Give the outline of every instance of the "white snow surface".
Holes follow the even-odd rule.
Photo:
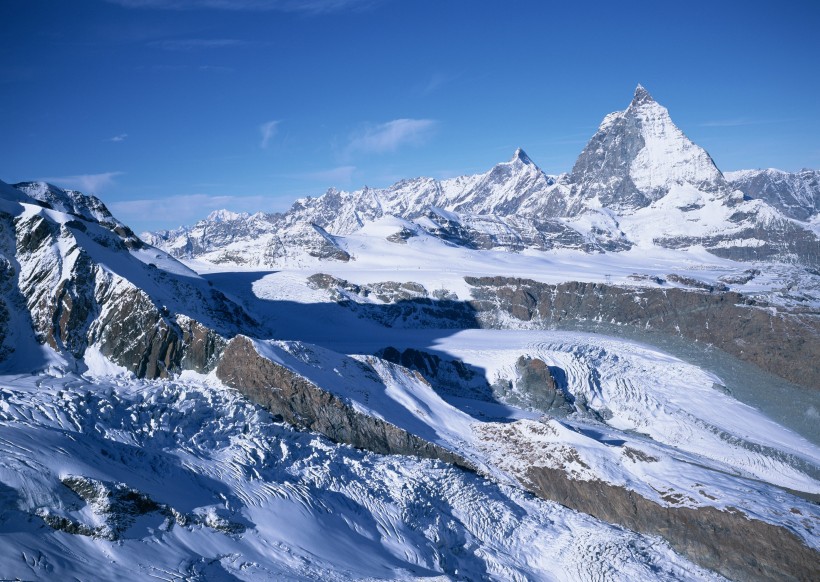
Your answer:
[[[318,580],[477,580],[717,580],[721,578],[679,558],[664,541],[631,533],[439,462],[364,453],[273,422],[268,415],[210,378],[188,374],[174,381],[144,382],[121,376],[0,376],[0,563],[6,579]],[[118,509],[104,491],[124,491],[150,501],[132,515]],[[94,537],[47,527],[44,520],[96,532]],[[77,482],[104,493],[89,495]]]
[[[637,213],[620,224],[624,230],[629,230],[639,243],[630,250],[616,253],[587,253],[579,250],[561,249],[548,251],[526,250],[516,253],[500,250],[480,250],[454,246],[426,233],[419,233],[402,244],[389,243],[386,238],[413,224],[390,215],[367,223],[358,231],[336,239],[339,245],[353,257],[348,263],[315,259],[306,262],[300,257],[292,262],[284,261],[280,269],[273,271],[259,265],[240,266],[228,264],[214,264],[204,259],[184,260],[185,264],[200,272],[269,272],[265,277],[259,277],[253,284],[265,298],[307,302],[329,299],[309,289],[303,282],[309,276],[318,272],[326,273],[361,284],[389,281],[413,281],[422,284],[430,292],[440,289],[451,291],[461,300],[471,299],[470,287],[464,280],[465,276],[500,276],[531,279],[543,283],[578,281],[661,288],[683,285],[675,282],[657,283],[672,273],[693,279],[706,285],[719,286],[724,278],[735,281],[725,285],[731,290],[762,298],[775,304],[790,304],[786,289],[799,288],[812,304],[820,305],[820,290],[815,279],[803,270],[784,264],[759,264],[720,258],[697,246],[684,249],[667,249],[651,244],[658,232],[657,224],[669,225],[669,234],[686,234],[686,229],[698,229],[707,234],[722,229],[718,220],[710,219],[712,208],[707,205],[697,213],[698,222],[685,222],[688,215],[673,204],[660,203]],[[606,220],[606,214],[586,214],[573,220],[573,227],[587,231],[599,224],[597,219]],[[757,267],[761,273],[743,282],[736,278]]]
[[[607,418],[605,425],[581,416],[546,421],[556,430],[554,442],[561,453],[571,446],[588,467],[577,474],[562,464],[560,455],[551,458],[540,439],[531,441],[532,450],[540,450],[542,464],[570,471],[576,477],[606,481],[633,490],[661,504],[738,508],[759,519],[796,528],[812,545],[820,545],[820,540],[797,518],[784,515],[779,487],[820,495],[820,448],[718,389],[720,379],[706,371],[647,346],[615,338],[589,334],[551,331],[467,330],[449,334],[424,330],[402,330],[400,334],[386,331],[379,336],[371,331],[359,338],[325,340],[334,350],[300,341],[257,344],[257,351],[351,403],[357,410],[385,420],[423,438],[457,452],[500,481],[515,482],[510,476],[526,471],[526,464],[515,468],[511,460],[529,456],[519,440],[513,449],[504,449],[505,439],[493,440],[487,425],[538,421],[541,415],[499,403],[447,397],[406,369],[363,355],[389,345],[402,349],[412,347],[455,358],[483,373],[490,383],[516,378],[515,363],[520,356],[535,357],[565,371],[570,392]],[[624,463],[630,450],[639,450],[656,459],[651,463]],[[796,498],[792,501],[803,511],[813,512],[811,504]],[[671,492],[682,497],[684,501],[666,501]]]
[[[640,124],[644,145],[632,162],[630,169],[630,176],[638,190],[650,191],[676,184],[694,184],[713,183],[722,179],[722,175],[706,151],[689,140],[672,121],[666,108],[651,99],[638,103],[634,103],[620,115],[633,116]]]

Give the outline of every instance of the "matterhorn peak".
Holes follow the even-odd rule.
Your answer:
[[[635,90],[633,98],[630,107],[635,107],[644,104],[651,103],[655,103],[655,101],[648,91],[640,84],[638,84]]]
[[[707,152],[689,140],[672,121],[666,108],[655,101],[642,85],[638,85],[631,103],[626,110],[608,115],[577,160],[572,172],[572,180],[587,199],[597,198],[599,203],[619,211],[639,209],[665,196],[673,185],[688,184],[705,191],[715,191],[726,185],[723,177]]]
[[[526,165],[531,165],[535,166],[534,162],[529,157],[523,149],[519,147],[515,151],[513,156],[510,162],[513,163],[517,161],[522,163]]]

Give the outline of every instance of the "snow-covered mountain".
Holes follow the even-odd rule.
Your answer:
[[[725,177],[733,187],[742,191],[752,198],[763,200],[781,212],[787,217],[802,221],[808,221],[820,214],[820,171],[805,169],[795,173],[789,173],[774,169],[765,170],[748,170],[726,173]]]
[[[194,226],[138,239],[95,198],[40,183],[0,184],[0,572],[9,578],[255,580],[543,580],[813,580],[820,564],[820,436],[817,432],[820,342],[817,218],[812,177],[767,181],[759,195],[743,191],[746,175],[723,176],[706,153],[675,128],[665,110],[640,86],[627,110],[608,115],[569,175],[547,176],[520,150],[485,174],[442,181],[423,179],[300,200],[284,215],[215,213]]]
[[[567,197],[569,214],[576,214],[589,207],[605,207],[619,213],[626,213],[643,208],[668,195],[674,187],[689,186],[703,192],[728,194],[727,183],[707,152],[690,141],[672,121],[667,110],[655,101],[645,89],[639,85],[627,110],[610,114],[606,117],[577,160],[570,175],[572,190]]]
[[[411,223],[396,237],[403,238],[422,232],[465,247],[518,251],[575,248],[591,253],[628,250],[634,246],[670,248],[704,247],[715,255],[743,261],[767,260],[818,268],[820,242],[815,225],[820,203],[820,184],[815,173],[806,171],[794,176],[735,172],[728,181],[705,150],[690,141],[671,120],[668,112],[640,85],[627,109],[607,115],[578,158],[570,174],[547,176],[520,148],[509,162],[499,164],[486,173],[440,181],[428,178],[401,181],[387,188],[345,192],[332,189],[317,198],[300,199],[285,214],[243,216],[213,215],[189,228],[144,234],[142,238],[178,257],[223,264],[269,267],[316,263],[315,259],[350,260],[350,255],[338,238],[356,233],[367,223],[389,215]]]
[[[0,222],[4,281],[0,303],[0,312],[4,321],[0,349],[6,355],[0,369],[26,369],[34,363],[81,358],[91,349],[144,377],[166,376],[185,367],[206,371],[212,364],[210,360],[222,334],[233,334],[254,324],[241,308],[212,287],[201,277],[160,250],[147,246],[109,213],[99,199],[41,184],[23,184],[20,190],[0,182]],[[51,348],[44,351],[37,344]]]

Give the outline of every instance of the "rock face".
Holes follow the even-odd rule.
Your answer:
[[[810,581],[817,580],[820,575],[820,556],[789,531],[748,517],[740,512],[724,511],[713,508],[663,507],[631,491],[599,481],[571,480],[564,471],[543,467],[532,467],[522,479],[531,491],[543,498],[552,500],[611,523],[616,523],[635,531],[664,537],[674,549],[699,564],[722,574],[733,580]]]
[[[129,228],[114,217],[102,201],[91,195],[87,195],[75,190],[64,190],[43,182],[23,182],[12,186],[49,208],[73,215],[85,221],[97,223],[118,235],[129,248],[139,248],[143,243]]]
[[[665,108],[658,104],[644,88],[639,85],[627,110],[608,115],[578,158],[570,175],[573,203],[569,204],[568,213],[573,214],[582,210],[581,202],[596,199],[604,206],[617,212],[637,210],[666,195],[673,184],[691,184],[702,190],[726,190],[725,180],[706,151],[693,143],[675,126]]]
[[[419,375],[440,394],[489,402],[494,402],[500,395],[489,384],[484,376],[475,369],[456,359],[447,358],[422,350],[408,348],[401,351],[391,346],[378,351],[376,355],[380,358],[414,371]]]
[[[529,325],[548,327],[576,320],[611,322],[664,333],[679,335],[688,339],[713,345],[737,357],[794,383],[811,388],[820,388],[820,370],[814,364],[820,356],[820,317],[812,312],[804,314],[782,311],[733,292],[690,291],[677,288],[662,289],[644,288],[631,289],[600,284],[572,282],[553,285],[526,280],[497,277],[469,278],[465,280],[474,287],[472,305],[485,325],[496,326],[494,314],[500,310]]]
[[[567,389],[564,372],[558,368],[548,366],[542,359],[520,356],[515,368],[516,377],[512,379],[499,379],[491,385],[479,370],[455,359],[447,358],[422,350],[408,348],[401,351],[393,347],[388,347],[376,352],[378,357],[414,371],[420,375],[439,393],[451,396],[489,402],[501,402],[522,408],[539,411],[552,416],[564,416],[577,410],[574,404],[575,399]]]
[[[795,173],[789,173],[774,169],[765,170],[748,170],[725,173],[726,178],[732,187],[737,189],[754,199],[759,199],[764,201],[781,212],[787,217],[802,221],[806,221],[820,212],[820,171],[805,169]]]
[[[415,282],[400,282],[390,281],[360,285],[323,273],[318,273],[308,277],[308,283],[315,288],[329,290],[334,301],[357,312],[361,317],[375,320],[388,327],[408,328],[433,327],[452,329],[478,327],[474,310],[470,304],[455,299],[446,291],[436,290],[429,294],[426,288]],[[358,300],[370,298],[383,302],[383,304],[359,303]]]
[[[553,370],[543,361],[537,358],[521,356],[515,365],[519,378],[516,384],[517,392],[524,394],[528,404],[535,409],[554,414],[567,414],[574,411],[573,398],[561,385],[555,378],[559,370]]]
[[[174,370],[191,369],[203,372],[211,370],[226,339],[240,327],[253,329],[253,323],[241,309],[182,265],[168,263],[175,272],[165,270],[143,261],[148,256],[157,261],[170,259],[155,249],[151,251],[125,227],[115,220],[100,202],[72,191],[68,192],[46,185],[26,184],[27,188],[40,196],[39,200],[5,190],[0,215],[0,230],[3,273],[0,316],[17,320],[5,337],[2,351],[7,361],[18,343],[31,333],[37,341],[70,358],[82,359],[92,345],[113,362],[142,377],[165,377]]]
[[[87,477],[71,475],[61,479],[62,483],[73,495],[67,506],[54,513],[44,508],[35,513],[52,529],[72,534],[115,541],[130,537],[128,530],[140,519],[152,521],[152,526],[169,532],[174,525],[187,526],[198,525],[229,534],[241,534],[245,529],[244,524],[232,522],[215,513],[203,515],[182,513],[166,504],[158,503],[147,495],[122,483],[108,483]],[[85,521],[92,515],[94,519],[91,525]],[[79,521],[71,513],[83,515]],[[141,532],[131,536],[135,537],[145,535]]]
[[[226,384],[237,389],[253,402],[262,406],[288,423],[320,433],[337,442],[383,454],[411,455],[445,461],[472,471],[472,465],[460,456],[382,420],[358,412],[338,397],[324,390],[285,367],[260,355],[251,340],[244,336],[237,336],[227,344],[216,370],[217,377]]]

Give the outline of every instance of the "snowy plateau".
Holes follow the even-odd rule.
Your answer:
[[[820,171],[753,170],[725,173],[673,123],[667,111],[640,85],[627,109],[607,115],[569,173],[548,176],[522,150],[483,174],[444,180],[413,178],[383,189],[337,190],[298,200],[284,214],[218,212],[189,227],[137,236],[95,197],[39,182],[0,186],[0,579],[19,580],[820,580]]]

